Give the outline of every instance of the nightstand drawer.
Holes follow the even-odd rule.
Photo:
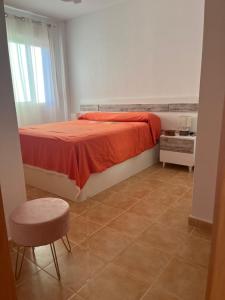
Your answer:
[[[160,150],[172,151],[175,152],[188,153],[193,154],[194,152],[194,140],[192,139],[180,138],[172,137],[161,137],[160,140]]]
[[[188,166],[194,166],[194,155],[192,154],[177,152],[168,151],[164,150],[161,150],[160,153],[160,161],[163,162],[171,163]]]

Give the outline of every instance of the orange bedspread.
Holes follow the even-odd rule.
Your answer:
[[[39,125],[32,126],[19,129],[23,161],[25,164],[53,171],[67,175],[70,179],[74,180],[79,187],[82,188],[92,173],[101,172],[114,165],[133,157],[154,146],[160,134],[160,120],[156,115],[149,113],[91,113],[80,116],[80,120]]]

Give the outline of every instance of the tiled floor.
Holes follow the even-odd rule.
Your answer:
[[[58,282],[49,247],[36,248],[34,258],[31,251],[27,251],[26,259],[21,278],[17,284],[18,300],[34,300],[38,299],[55,300],[137,300],[203,300],[206,283],[207,269],[210,247],[210,234],[189,226],[186,221],[191,209],[192,183],[193,175],[189,174],[186,168],[176,167],[168,167],[162,170],[161,165],[156,165],[96,196],[82,203],[75,203],[69,202],[71,208],[69,237],[73,246],[72,253],[68,255],[60,240],[56,244],[62,280]],[[49,196],[49,194],[32,187],[27,187],[28,199]],[[15,260],[15,249],[12,253],[13,263]]]

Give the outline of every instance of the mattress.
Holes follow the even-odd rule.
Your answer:
[[[81,189],[84,186],[91,174],[97,173],[101,172],[114,165],[120,163],[141,153],[148,149],[150,149],[156,144],[160,134],[160,121],[158,117],[150,113],[125,113],[119,114],[107,113],[96,113],[94,114],[86,114],[77,120],[31,126],[19,129],[23,162],[28,165],[63,174],[74,181]]]

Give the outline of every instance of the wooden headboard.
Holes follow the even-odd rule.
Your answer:
[[[176,103],[172,104],[110,104],[88,105],[81,105],[80,107],[80,111],[96,111],[115,112],[136,111],[157,112],[178,112],[182,113],[183,112],[187,113],[189,112],[191,113],[198,112],[198,108],[199,104],[197,103]]]

